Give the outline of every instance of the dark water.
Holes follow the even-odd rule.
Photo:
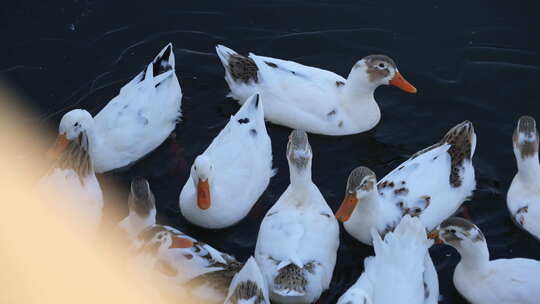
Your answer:
[[[368,133],[344,137],[309,136],[315,154],[313,178],[335,211],[343,196],[346,179],[350,171],[358,165],[367,165],[381,177],[418,150],[435,142],[453,125],[467,119],[474,123],[479,138],[475,160],[478,188],[468,207],[470,215],[486,234],[492,258],[521,257],[540,258],[540,244],[514,226],[509,219],[505,203],[506,192],[516,168],[511,145],[511,135],[518,117],[525,113],[540,119],[538,84],[540,77],[539,13],[536,7],[520,1],[308,1],[150,1],[144,4],[133,1],[27,1],[3,3],[0,12],[0,29],[3,45],[0,49],[0,72],[27,98],[39,117],[29,117],[27,123],[39,128],[55,129],[63,113],[74,108],[84,108],[95,114],[169,41],[174,43],[178,74],[184,93],[183,106],[184,120],[178,124],[176,140],[168,140],[155,152],[126,171],[101,176],[105,188],[110,181],[120,182],[125,192],[131,178],[139,174],[148,178],[157,198],[160,219],[244,260],[253,252],[259,221],[288,185],[288,172],[285,156],[286,139],[290,130],[271,124],[268,129],[273,142],[275,165],[280,171],[246,220],[233,228],[217,231],[209,231],[190,226],[179,216],[178,195],[187,178],[189,165],[206,147],[238,107],[236,103],[225,98],[228,89],[223,77],[223,69],[214,52],[214,45],[221,43],[243,53],[252,51],[258,54],[288,59],[331,70],[345,76],[355,61],[368,54],[383,53],[394,58],[405,77],[419,89],[418,95],[410,95],[391,87],[379,88],[375,94],[384,115],[380,124]],[[342,233],[338,262],[330,291],[324,294],[319,303],[332,303],[360,276],[364,256],[372,254],[372,250]],[[436,246],[430,251],[438,270],[443,303],[466,303],[454,289],[451,276],[458,259],[456,252],[448,247]]]

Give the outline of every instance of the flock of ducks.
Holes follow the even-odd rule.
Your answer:
[[[135,178],[132,182],[128,203],[129,215],[117,225],[129,241],[134,263],[160,280],[169,292],[188,292],[202,301],[233,303],[314,303],[330,285],[339,247],[339,222],[357,241],[374,246],[375,255],[364,260],[364,272],[337,302],[342,304],[437,303],[439,296],[438,276],[428,251],[434,240],[454,247],[462,255],[454,273],[454,283],[458,291],[472,303],[538,303],[540,296],[540,261],[521,258],[490,260],[486,240],[477,226],[464,218],[451,217],[472,194],[476,186],[473,159],[476,146],[476,136],[472,122],[465,121],[452,128],[436,143],[418,152],[380,180],[368,167],[353,169],[348,179],[343,202],[335,215],[312,179],[311,168],[314,155],[306,132],[336,136],[365,132],[378,124],[381,115],[373,93],[379,85],[392,85],[413,94],[417,89],[404,79],[393,60],[386,56],[370,55],[356,62],[347,79],[334,73],[294,62],[251,54],[247,57],[221,45],[215,48],[223,65],[231,96],[242,105],[204,152],[197,156],[191,168],[190,176],[180,192],[179,207],[184,218],[195,225],[211,229],[233,226],[244,218],[268,186],[273,175],[271,140],[266,129],[265,120],[294,129],[289,136],[286,153],[290,174],[290,185],[262,219],[253,256],[245,263],[171,227],[156,223],[155,198],[145,178]],[[103,203],[102,193],[95,174],[128,166],[155,149],[170,135],[181,116],[182,92],[176,75],[173,48],[170,43],[93,118],[86,110],[73,110],[65,114],[60,122],[58,140],[49,155],[54,161],[51,171],[38,182],[39,189],[63,189],[70,205],[59,207],[74,210],[90,235],[95,234],[101,219]],[[539,135],[533,117],[524,116],[519,119],[513,137],[513,147],[519,169],[508,192],[508,209],[517,226],[540,239],[540,168],[538,156]]]

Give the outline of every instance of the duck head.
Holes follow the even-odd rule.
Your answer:
[[[290,135],[287,146],[287,150],[286,155],[289,163],[289,167],[301,171],[311,167],[312,155],[312,150],[308,140],[307,132],[300,130],[293,130]]]
[[[213,166],[211,160],[207,156],[203,155],[199,155],[196,159],[192,167],[192,175],[193,181],[197,190],[197,204],[200,209],[205,210],[211,207],[211,194],[210,190],[213,179]]]
[[[397,66],[394,61],[390,57],[383,55],[369,55],[358,61],[353,67],[349,75],[347,83],[351,83],[352,85],[359,86],[372,90],[374,90],[381,85],[391,85],[399,88],[409,93],[416,93],[417,89],[404,78],[398,70]]]
[[[351,172],[348,179],[346,188],[345,197],[340,207],[336,213],[336,217],[339,221],[344,222],[348,221],[358,203],[364,199],[366,199],[373,194],[376,189],[377,182],[375,173],[366,167],[358,167]]]
[[[155,217],[155,198],[151,190],[148,181],[144,178],[140,177],[136,177],[131,181],[131,186],[130,193],[128,199],[129,214],[135,214],[141,218],[148,218],[153,212]]]
[[[533,157],[538,155],[539,143],[539,134],[536,128],[536,123],[534,118],[530,116],[522,116],[518,121],[517,126],[513,134],[513,143],[514,153],[517,160],[524,160],[528,158]]]
[[[484,235],[480,229],[473,223],[465,219],[457,217],[450,217],[441,223],[437,229],[431,233],[429,237],[451,246],[457,250],[465,261],[467,263],[472,267],[476,267],[489,260],[489,253]]]
[[[69,112],[64,115],[60,123],[57,140],[53,147],[49,150],[47,154],[50,159],[57,159],[69,145],[69,143],[77,139],[82,134],[86,137],[88,132],[94,127],[94,121],[91,115],[86,110],[77,109]]]

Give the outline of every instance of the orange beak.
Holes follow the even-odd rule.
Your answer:
[[[199,208],[203,210],[210,208],[211,204],[211,199],[209,185],[208,180],[199,180],[197,187],[197,203]]]
[[[175,237],[172,238],[172,243],[169,248],[189,248],[193,247],[193,242],[189,239],[175,236]]]
[[[417,89],[411,84],[401,75],[399,71],[396,71],[394,77],[390,80],[389,84],[399,88],[406,92],[411,93],[416,93]]]
[[[336,213],[335,215],[338,220],[342,222],[344,222],[348,221],[352,214],[359,200],[357,198],[355,193],[350,193],[348,194],[347,194],[340,207]]]
[[[51,160],[56,160],[64,151],[67,147],[69,143],[69,141],[65,135],[66,134],[59,134],[57,138],[55,143],[53,147],[49,149],[47,153],[47,157]]]
[[[430,239],[433,239],[435,244],[441,244],[445,243],[439,238],[439,231],[436,229],[435,229],[429,233],[427,237]]]

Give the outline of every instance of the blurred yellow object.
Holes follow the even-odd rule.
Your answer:
[[[125,260],[120,250],[96,246],[95,241],[80,237],[78,226],[73,217],[60,215],[47,206],[51,203],[45,198],[32,196],[35,179],[45,172],[47,165],[41,152],[45,150],[42,140],[43,136],[23,123],[23,112],[18,99],[4,87],[0,86],[0,180],[2,202],[0,224],[0,303],[12,304],[43,303],[67,304],[125,303],[135,304],[142,303],[166,303],[145,276],[125,269]],[[57,193],[55,200],[63,199],[61,193]],[[184,299],[175,303],[188,303]]]

